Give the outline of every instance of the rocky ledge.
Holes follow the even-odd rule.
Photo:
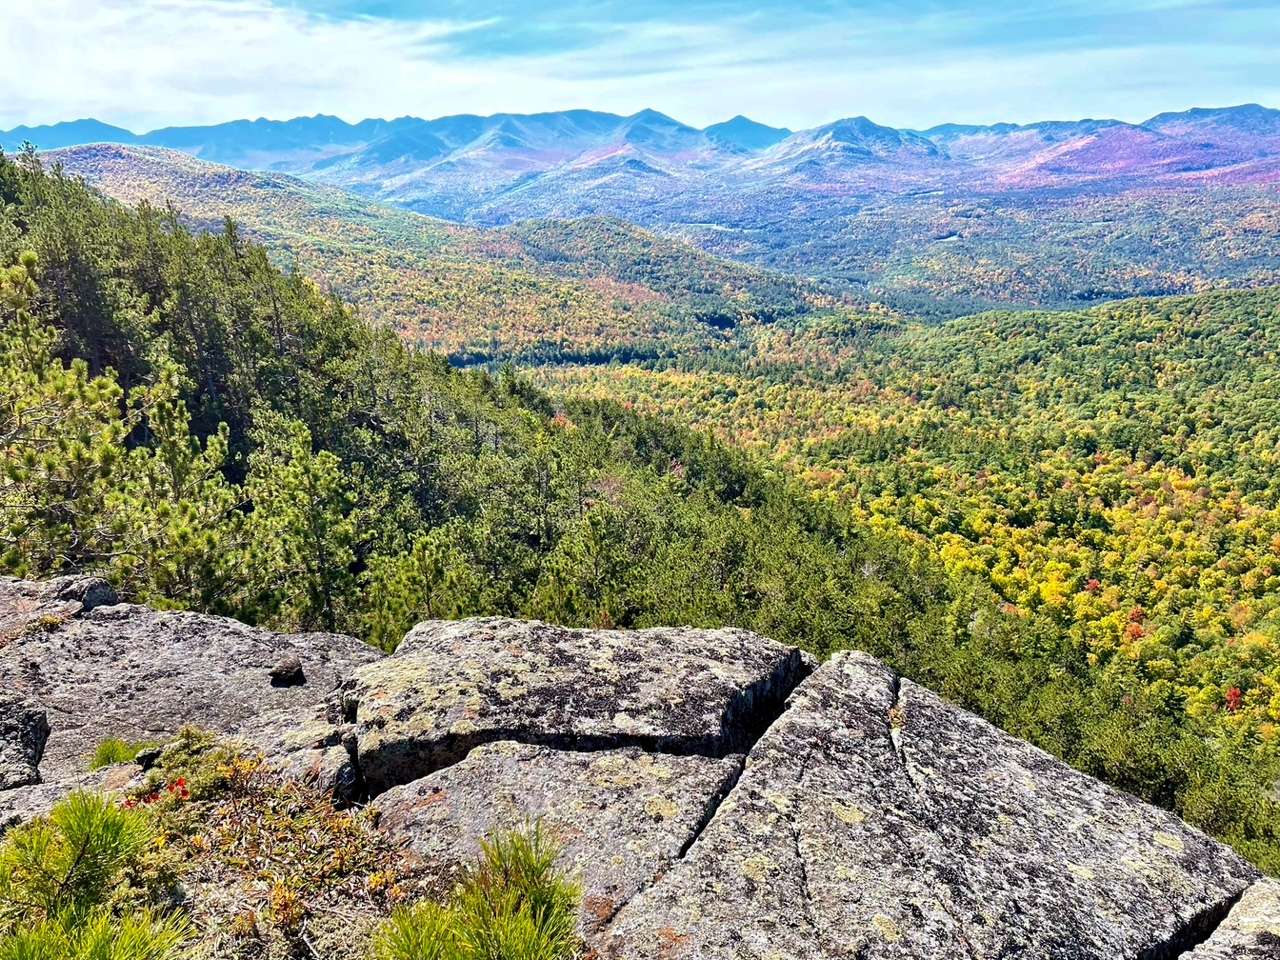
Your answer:
[[[584,883],[582,931],[597,956],[616,958],[883,958],[1215,960],[1280,957],[1280,887],[1229,850],[1175,818],[1083,775],[942,700],[865,655],[844,652],[821,665],[792,649],[740,630],[581,631],[505,619],[421,624],[386,658],[341,635],[277,635],[218,618],[117,605],[101,581],[2,582],[0,602],[0,820],[21,818],[87,778],[107,789],[129,770],[86,774],[85,754],[104,735],[159,738],[187,721],[251,740],[280,768],[334,791],[340,802],[369,803],[379,826],[426,875],[446,886],[489,831],[537,819],[563,843],[563,861]]]
[[[92,786],[120,772],[89,773],[88,760],[98,742],[110,736],[132,741],[161,741],[189,723],[224,733],[257,733],[266,715],[310,709],[326,700],[340,680],[382,655],[351,637],[323,634],[280,635],[224,618],[119,604],[109,584],[96,578],[65,578],[40,584],[0,577],[0,781],[20,768],[21,758],[35,758],[39,767],[10,790],[0,790],[0,825],[40,812],[74,786]],[[289,686],[273,684],[272,671],[289,659],[298,659],[306,682]],[[27,730],[25,736],[10,736],[10,729]]]

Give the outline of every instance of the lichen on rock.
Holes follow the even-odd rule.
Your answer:
[[[116,593],[107,581],[97,577],[65,576],[45,581],[28,581],[7,577],[0,577],[0,647],[29,631],[55,627],[80,614],[101,606],[117,603]]]
[[[798,651],[738,629],[583,630],[502,619],[423,623],[388,657],[339,634],[275,634],[222,618],[114,604],[100,586],[76,578],[47,585],[0,580],[0,689],[0,829],[41,812],[73,787],[124,790],[145,774],[134,764],[86,773],[86,756],[104,735],[161,740],[188,722],[248,744],[254,770],[288,794],[346,802],[369,801],[379,821],[367,842],[406,861],[423,889],[447,888],[486,834],[537,819],[563,847],[562,864],[584,882],[581,931],[596,956],[618,960],[788,960],[1027,957],[1048,960],[1260,960],[1280,956],[1280,889],[1238,856],[1171,815],[1085,776],[897,675],[870,656],[845,651],[819,667]],[[218,864],[208,859],[207,903],[221,903]],[[335,956],[355,950],[337,920],[330,929]]]
[[[38,703],[49,719],[49,734],[39,764],[40,777],[50,785],[80,783],[96,744],[108,736],[140,741],[164,739],[190,723],[221,734],[257,731],[260,717],[283,710],[305,710],[325,701],[340,681],[360,665],[379,659],[382,654],[351,637],[333,634],[279,634],[224,618],[193,613],[156,611],[139,605],[119,604],[105,581],[88,578],[62,578],[42,584],[10,579],[0,580],[0,621],[9,631],[0,649],[0,689]],[[305,668],[308,684],[274,687],[269,672],[285,658],[296,658]],[[0,791],[0,819],[15,819],[20,798]],[[36,794],[28,794],[22,809],[35,809],[28,801]]]
[[[382,794],[372,804],[381,830],[415,855],[423,871],[445,889],[478,854],[484,838],[537,822],[561,848],[561,867],[582,881],[584,892],[582,928],[587,936],[596,933],[624,903],[659,876],[691,843],[738,776],[742,758],[736,755],[724,758],[654,754],[635,747],[589,752],[555,750],[549,747],[502,741],[475,748],[462,762]]]
[[[458,622],[427,621],[411,631],[393,656],[358,670],[343,688],[343,712],[355,725],[361,773],[373,793],[408,782],[460,760],[475,746],[500,739],[579,749],[604,749],[630,745],[660,752],[722,756],[746,746],[809,667],[809,660],[798,651],[743,630],[658,629],[634,631],[569,629],[536,622],[484,619]]]
[[[783,715],[752,749],[741,779],[687,855],[619,914],[601,951],[612,957],[979,958],[1010,956],[1097,958],[1155,956],[1193,934],[1205,913],[1225,908],[1258,874],[1235,854],[1167,814],[1100,784],[908,682],[864,654],[839,654],[798,687]]]

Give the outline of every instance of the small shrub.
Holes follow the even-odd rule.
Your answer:
[[[170,960],[177,957],[179,947],[189,934],[183,919],[146,910],[111,911],[107,905],[125,883],[125,874],[139,866],[154,837],[145,813],[127,809],[98,794],[77,791],[56,805],[46,818],[32,821],[11,831],[0,845],[0,960]]]
[[[457,934],[457,918],[449,908],[430,901],[423,901],[411,906],[398,907],[374,935],[372,954],[374,960],[455,960],[464,956]]]
[[[578,884],[558,871],[555,865],[559,849],[537,825],[529,830],[498,835],[483,844],[483,854],[478,864],[467,873],[445,906],[427,901],[398,909],[373,937],[374,960],[568,960],[578,955],[581,946],[576,929],[581,890]]]
[[[158,746],[158,743],[147,741],[130,741],[113,737],[105,739],[98,744],[90,760],[90,769],[95,770],[115,764],[132,762],[140,751]]]
[[[124,809],[99,794],[75,792],[55,806],[46,819],[37,820],[11,831],[0,848],[0,909],[11,923],[45,920],[69,913],[80,913],[106,901],[116,878],[145,851],[152,835],[144,815]]]
[[[305,941],[310,938],[322,956],[344,956],[351,941],[363,947],[365,931],[354,924],[385,919],[393,905],[406,898],[401,888],[400,852],[370,827],[369,818],[356,811],[335,809],[331,795],[280,775],[258,753],[189,726],[165,746],[142,782],[131,790],[125,802],[148,812],[161,848],[183,873],[192,872],[208,887],[239,890],[237,897],[201,903],[201,924],[210,939],[236,942],[237,957],[313,957]],[[336,944],[333,954],[323,946],[326,936]],[[350,922],[334,920],[342,913]]]

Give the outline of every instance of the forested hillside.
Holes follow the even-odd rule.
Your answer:
[[[784,343],[762,339],[754,357],[736,372],[604,368],[545,371],[543,379],[577,394],[625,398],[774,456],[871,527],[915,541],[953,574],[980,576],[1000,597],[1004,609],[1088,664],[1175,715],[1270,759],[1280,746],[1280,289],[1162,300],[1128,301],[1080,313],[985,314],[937,326],[841,335],[830,330],[799,331]],[[808,361],[799,384],[793,360]]]
[[[876,334],[834,312],[750,325],[754,354],[734,372],[677,374],[599,367],[610,388],[663,400],[662,386],[684,376],[693,420],[717,422],[716,401],[763,422],[764,438],[794,436],[793,455],[832,471],[821,500],[755,459],[711,438],[591,396],[556,404],[512,373],[458,372],[439,356],[415,352],[299,275],[282,273],[234,227],[194,235],[172,213],[121,207],[29,158],[0,161],[0,264],[5,265],[0,377],[2,556],[7,571],[38,577],[69,570],[103,571],[129,599],[209,610],[291,630],[333,626],[388,645],[418,618],[504,612],[575,624],[740,624],[818,652],[860,647],[1084,769],[1180,812],[1272,869],[1280,868],[1280,813],[1268,792],[1278,770],[1265,718],[1268,560],[1275,553],[1265,409],[1231,401],[1239,390],[1264,391],[1276,351],[1254,319],[1220,331],[1214,313],[1185,308],[1178,364],[1129,364],[1165,347],[1159,322],[1131,304],[1081,320],[1121,339],[1094,343],[1064,316],[980,317],[934,334],[888,323]],[[1231,464],[1187,440],[1181,461],[1132,427],[1154,406],[1177,438],[1222,427],[1238,452]],[[1051,525],[1077,523],[1085,544],[1110,543],[1090,565],[1054,567]],[[836,423],[825,449],[769,412],[808,402]],[[1141,522],[1160,520],[1160,535],[1191,552],[1162,578]],[[796,372],[797,358],[824,359],[807,392],[771,383],[769,370]],[[1197,590],[1221,588],[1205,628],[1188,611]],[[1062,341],[1061,358],[1015,333],[1030,323]],[[963,498],[971,487],[992,491],[985,512]],[[1238,346],[1253,367],[1213,360]],[[1089,360],[1090,380],[1073,382],[1075,356]],[[1254,425],[1226,420],[1244,408],[1261,411]],[[1161,374],[1183,391],[1158,400]],[[543,248],[572,246],[571,236],[542,237]],[[1147,604],[1133,591],[1165,583]],[[1136,334],[1125,340],[1122,322],[1133,312]],[[1211,516],[1208,546],[1193,544]],[[1190,303],[1249,304],[1229,297]]]
[[[284,275],[234,229],[197,235],[153,207],[129,211],[29,159],[3,162],[5,293],[5,562],[11,571],[40,576],[68,569],[103,569],[133,598],[227,612],[257,622],[299,628],[337,626],[383,642],[421,616],[505,611],[583,623],[748,622],[821,651],[854,642],[883,649],[905,638],[911,610],[939,612],[943,585],[909,547],[865,533],[801,498],[750,459],[704,437],[594,401],[557,408],[512,373],[459,372],[437,355],[411,352],[389,331],[368,324],[299,275]]]
[[[282,175],[253,174],[193,159],[174,151],[99,145],[57,152],[56,162],[123,203],[174,204],[190,226],[218,230],[229,216],[252,238],[266,244],[278,266],[302,271],[416,345],[443,352],[457,362],[646,359],[713,352],[732,346],[732,329],[743,320],[796,315],[849,299],[805,281],[720,259],[688,245],[658,237],[617,220],[592,219],[527,223],[508,230],[487,230],[448,223]]]

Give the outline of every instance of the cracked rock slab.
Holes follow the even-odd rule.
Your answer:
[[[460,763],[380,795],[374,803],[379,829],[404,845],[423,866],[423,871],[446,891],[481,852],[480,842],[495,831],[521,829],[535,820],[562,846],[560,865],[583,884],[582,930],[588,938],[597,932],[627,900],[654,881],[690,844],[739,774],[742,756],[722,758],[652,754],[635,747],[597,752],[558,751],[547,747],[503,741],[479,747]]]
[[[793,693],[788,708],[752,749],[740,780],[686,856],[621,911],[600,946],[603,956],[634,958],[858,958],[862,960],[1017,957],[1068,960],[1175,957],[1191,947],[1257,877],[1256,871],[1234,853],[1166,813],[1091,779],[895,675],[872,657],[846,652],[826,663]]]
[[[59,625],[24,632],[0,648],[0,687],[37,700],[46,711],[51,729],[40,770],[45,780],[53,783],[85,771],[88,756],[103,738],[114,736],[132,740],[163,739],[187,724],[194,724],[218,733],[235,734],[267,712],[308,709],[332,693],[339,680],[359,666],[374,661],[382,655],[352,637],[326,634],[278,634],[220,617],[178,612],[157,612],[141,606],[118,604],[85,610]],[[285,656],[296,656],[304,664],[309,683],[292,687],[273,687],[269,672]]]
[[[1258,881],[1247,890],[1225,919],[1205,942],[1186,955],[1186,960],[1277,960],[1280,956],[1280,881],[1267,878]]]
[[[810,666],[801,652],[740,629],[705,630],[664,628],[635,631],[569,629],[536,622],[481,618],[458,622],[430,621],[414,627],[394,655],[359,670],[343,689],[343,713],[355,726],[361,774],[373,795],[457,762],[479,744],[507,739],[577,749],[604,749],[632,745],[669,753],[723,755],[745,748]]]

